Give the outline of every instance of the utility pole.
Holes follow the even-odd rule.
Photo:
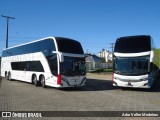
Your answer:
[[[6,39],[6,48],[8,48],[8,29],[9,23],[9,19],[15,19],[15,18],[8,16],[1,15],[1,17],[5,17],[7,21],[7,26]]]
[[[87,54],[89,54],[89,50],[88,52],[89,49],[85,49],[87,50]]]
[[[115,43],[110,43],[111,45],[112,51],[112,62],[113,60],[114,58],[114,52],[113,54],[114,50],[114,47]],[[112,67],[113,66],[113,62],[112,63]]]
[[[114,49],[113,51],[114,47],[114,44],[116,43],[109,43],[111,44],[112,52],[113,53]]]

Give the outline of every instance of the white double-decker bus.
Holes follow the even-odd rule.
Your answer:
[[[142,88],[151,88],[154,84],[155,82],[158,78],[158,68],[155,64],[154,62],[155,60],[154,49],[155,49],[152,38],[150,36],[146,35],[143,35],[139,36],[134,36],[122,37],[117,39],[115,44],[113,56],[113,74],[112,76],[113,86],[129,87]]]
[[[84,86],[86,81],[85,62],[85,56],[81,45],[80,42],[68,38],[56,37],[49,37],[42,39],[38,40],[24,44],[19,45],[14,47],[11,47],[2,51],[1,72],[1,76],[5,77],[9,80],[13,79],[32,83],[36,85],[36,86],[41,85],[44,87],[48,86],[61,88],[63,87],[67,87]]]

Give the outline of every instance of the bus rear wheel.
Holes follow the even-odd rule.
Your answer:
[[[7,70],[5,73],[5,78],[7,78]]]
[[[35,75],[33,75],[33,82],[36,87],[37,85],[38,87],[39,83],[37,80],[37,76]]]
[[[45,77],[43,76],[42,75],[40,79],[42,87],[45,88],[46,88],[45,81]]]
[[[13,80],[11,78],[11,73],[9,72],[8,71],[7,80],[11,80],[9,81]]]

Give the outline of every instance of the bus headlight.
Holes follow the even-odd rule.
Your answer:
[[[141,81],[146,81],[150,78],[146,77],[148,78],[142,78]]]
[[[145,81],[149,79],[148,77],[146,78],[142,79]]]

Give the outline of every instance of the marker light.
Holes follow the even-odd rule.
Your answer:
[[[57,84],[59,84],[60,86],[61,82],[61,74],[58,74],[57,80]]]

